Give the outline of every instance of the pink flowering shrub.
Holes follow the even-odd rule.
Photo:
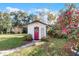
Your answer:
[[[68,38],[67,39],[67,44],[66,42],[63,48],[63,49],[71,55],[73,54],[71,50],[71,47],[75,48],[78,41],[79,44],[79,10],[72,5],[74,4],[70,4],[67,9],[66,8],[64,12],[63,9],[60,13],[60,16],[59,14],[57,25],[59,23],[60,24],[60,28],[62,28],[59,30],[63,31],[60,33],[65,34],[66,34]]]
[[[71,5],[68,5],[67,10],[66,10],[61,13],[60,11],[60,14],[58,18],[58,23],[62,25],[60,25],[61,27],[60,31],[61,29],[62,31],[63,34],[67,34],[68,39],[77,39],[79,36],[78,32],[79,34],[78,30],[79,18],[79,11],[76,7],[75,9],[73,4],[69,4]]]

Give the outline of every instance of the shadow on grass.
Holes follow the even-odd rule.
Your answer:
[[[15,48],[22,45],[23,41],[22,38],[15,37],[13,38],[4,38],[0,39],[1,40],[0,43],[0,50],[5,50]]]

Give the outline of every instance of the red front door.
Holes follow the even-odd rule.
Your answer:
[[[39,40],[39,27],[35,27],[34,30],[34,40]]]

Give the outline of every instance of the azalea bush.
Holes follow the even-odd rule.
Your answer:
[[[67,35],[68,39],[67,37],[68,42],[64,45],[64,50],[68,52],[70,54],[71,53],[72,55],[71,48],[73,46],[75,48],[77,44],[78,42],[79,44],[79,11],[74,4],[68,4],[66,9],[61,11],[58,18],[58,22],[56,23],[60,24],[60,29],[61,27],[60,31],[61,29],[61,33]],[[76,41],[76,42],[75,43],[75,41]]]
[[[78,26],[79,22],[78,18],[79,20],[79,10],[73,6],[76,6],[74,4],[70,4],[68,5],[66,10],[61,12],[58,18],[58,22],[57,23],[61,24],[60,28],[61,27],[62,34],[66,34],[69,40],[70,39],[78,39],[78,35],[79,31]]]

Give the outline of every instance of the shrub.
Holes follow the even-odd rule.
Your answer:
[[[30,34],[28,34],[22,38],[26,41],[32,41],[32,35]]]
[[[48,28],[47,32],[49,36],[53,36],[54,30],[53,28]]]
[[[55,32],[53,32],[53,37],[56,38],[65,39],[69,38],[67,36],[67,34],[64,34],[60,31],[62,30],[55,30]]]
[[[56,38],[62,38],[62,35],[60,30],[55,30],[56,36]]]
[[[69,37],[65,34],[62,34],[61,38],[67,39]]]
[[[66,43],[65,44],[63,48],[64,48],[64,52],[65,50],[69,55],[73,55],[73,51],[72,53],[71,48],[72,47],[75,49],[77,42],[76,40],[71,40],[73,39],[70,40]]]
[[[77,51],[79,51],[79,42],[77,46]]]
[[[62,38],[67,39],[67,35],[61,32],[63,31],[57,27],[60,27],[58,25],[54,26],[56,27],[48,28],[48,32],[47,32],[50,37],[58,38]]]
[[[41,40],[42,41],[44,41],[48,42],[50,40],[46,37],[42,37]]]

